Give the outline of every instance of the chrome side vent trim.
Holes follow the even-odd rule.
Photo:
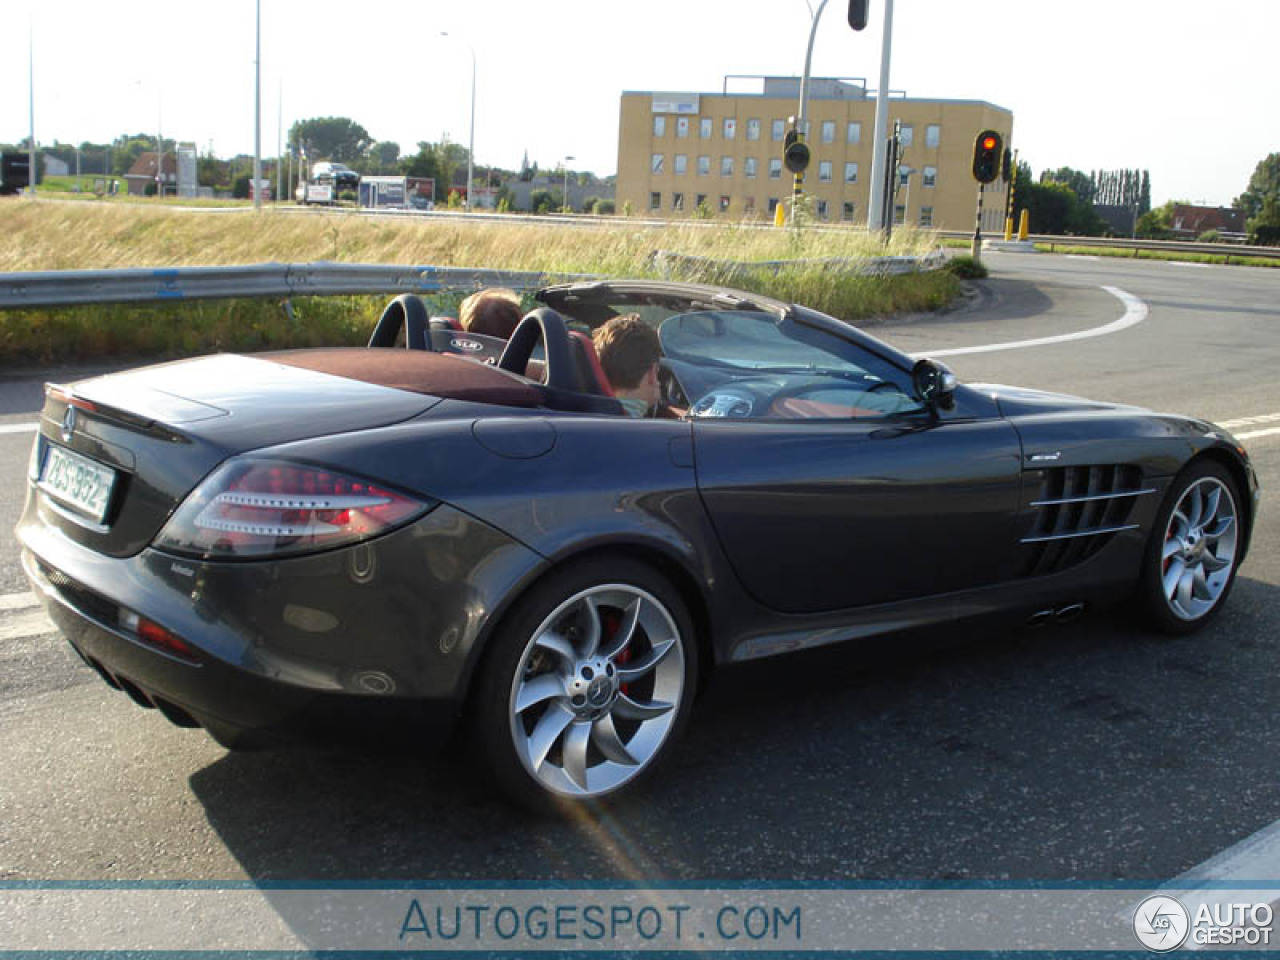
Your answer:
[[[1020,541],[1029,548],[1025,571],[1026,576],[1040,576],[1055,573],[1081,563],[1099,551],[1115,534],[1137,528],[1129,519],[1137,498],[1153,494],[1157,490],[1142,485],[1141,468],[1131,465],[1096,465],[1090,466],[1045,468],[1039,471],[1041,480],[1039,495],[1027,505],[1032,518],[1031,529]]]

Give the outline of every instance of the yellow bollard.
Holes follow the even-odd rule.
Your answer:
[[[1029,211],[1024,208],[1021,212],[1018,240],[1025,241],[1028,239],[1029,231]]]
[[[1012,217],[1006,217],[1003,240],[1008,241],[1012,240],[1013,228],[1013,221]]]
[[[775,207],[774,224],[777,227],[781,227],[785,225],[785,220],[786,216],[784,203],[780,201]]]

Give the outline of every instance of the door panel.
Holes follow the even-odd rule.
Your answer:
[[[696,466],[699,490],[732,565],[746,589],[763,604],[784,612],[807,613],[894,601],[976,587],[1000,581],[1010,575],[1017,530],[1021,449],[1014,429],[1004,420],[924,424],[908,427],[877,422],[759,422],[695,420],[694,425]]]

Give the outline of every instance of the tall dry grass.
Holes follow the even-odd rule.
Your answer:
[[[189,210],[183,208],[84,202],[0,200],[0,272],[320,261],[466,267],[641,277],[657,275],[651,256],[659,250],[737,262],[918,255],[937,243],[933,234],[898,230],[889,249],[861,230],[763,230],[753,225],[686,223],[656,229],[614,220],[591,225],[550,227],[519,221],[465,221],[424,218],[378,218],[349,214]],[[292,319],[276,303],[244,300],[141,307],[105,306],[0,314],[0,363],[30,363],[124,354],[173,356],[213,349],[243,349],[362,342],[386,298],[326,298],[294,302]],[[734,282],[754,291],[804,303],[852,322],[901,310],[932,310],[954,297],[955,281],[947,274],[895,278],[862,276],[809,265],[735,275]],[[431,306],[442,313],[455,310],[459,295],[439,297]]]

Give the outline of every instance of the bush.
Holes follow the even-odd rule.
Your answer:
[[[1262,246],[1280,246],[1280,226],[1260,224],[1255,227],[1249,239],[1250,244]]]
[[[982,262],[971,256],[964,255],[950,259],[947,265],[948,271],[957,277],[965,279],[978,279],[985,278],[989,275],[989,271]]]
[[[1221,232],[1216,229],[1211,229],[1203,232],[1197,237],[1198,242],[1207,243],[1217,243],[1222,242]]]

